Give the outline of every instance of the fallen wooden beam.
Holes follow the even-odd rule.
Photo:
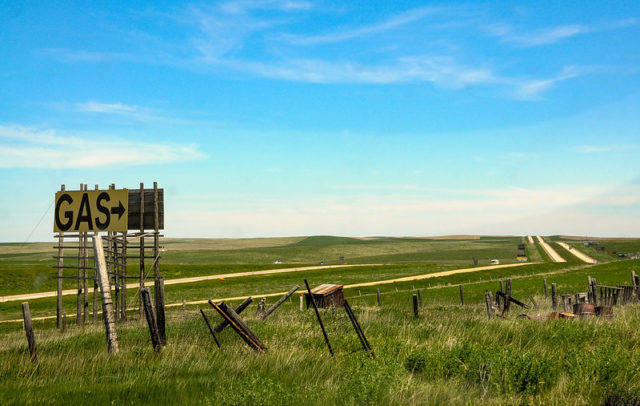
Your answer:
[[[502,296],[506,302],[511,302],[522,307],[526,309],[530,307],[529,306],[522,302],[506,294],[499,291],[495,294]]]
[[[288,298],[297,290],[299,289],[299,285],[295,285],[292,289],[283,296],[273,305],[261,316],[261,320],[263,321],[272,313]]]
[[[232,308],[228,306],[223,302],[218,305],[210,300],[208,302],[223,318],[227,320],[229,324],[251,348],[259,352],[263,352],[266,348],[249,327]]]
[[[247,298],[237,307],[236,307],[235,311],[238,315],[242,313],[242,311],[246,309],[252,302],[253,300],[251,296]],[[216,326],[213,330],[216,334],[222,331],[229,325],[226,319],[223,320],[223,321]]]

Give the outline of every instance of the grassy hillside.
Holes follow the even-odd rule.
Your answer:
[[[377,356],[371,360],[359,348],[359,343],[342,309],[321,311],[336,356],[330,358],[311,310],[300,311],[296,302],[286,304],[263,323],[256,318],[254,305],[245,312],[246,320],[269,349],[263,354],[254,353],[229,329],[218,335],[223,349],[216,349],[196,309],[203,307],[212,320],[219,320],[207,306],[190,306],[183,317],[180,309],[169,310],[168,344],[159,355],[152,352],[147,329],[136,321],[117,325],[121,351],[116,357],[107,355],[101,326],[72,327],[63,335],[46,322],[35,322],[40,358],[36,365],[29,363],[23,331],[0,332],[0,391],[5,403],[82,403],[89,389],[94,403],[277,404],[436,404],[450,403],[459,404],[633,404],[640,399],[640,368],[632,360],[640,356],[640,314],[638,304],[615,309],[616,320],[561,320],[541,322],[514,318],[521,310],[515,307],[510,319],[487,320],[482,298],[484,290],[497,290],[497,280],[465,282],[465,307],[459,305],[458,286],[463,274],[440,279],[430,289],[426,281],[402,283],[383,287],[383,308],[376,306],[375,288],[345,291]],[[568,269],[552,263],[513,278],[513,295],[524,300],[531,293],[542,308],[534,313],[546,314],[551,310],[542,293],[542,278],[557,283],[561,294],[585,289],[587,274],[605,284],[625,283],[638,260]],[[424,306],[415,319],[409,306],[414,287],[423,289]],[[322,282],[314,277],[311,284]]]
[[[640,260],[614,260],[593,266],[576,260],[554,242],[552,246],[567,257],[568,263],[540,263],[517,267],[477,271],[410,281],[386,283],[390,279],[470,267],[473,255],[485,266],[491,258],[513,263],[520,237],[486,237],[475,239],[449,239],[387,238],[361,239],[322,236],[290,239],[210,240],[169,240],[161,269],[166,278],[277,268],[270,261],[276,259],[289,262],[284,267],[345,256],[345,262],[382,263],[386,265],[317,270],[232,278],[166,286],[168,344],[159,355],[152,351],[148,330],[132,308],[128,321],[117,324],[121,352],[116,356],[107,355],[102,322],[77,327],[74,323],[75,295],[63,297],[69,325],[65,334],[55,328],[55,319],[34,320],[40,360],[35,364],[30,363],[21,322],[1,322],[21,318],[20,302],[0,303],[0,398],[3,404],[83,404],[90,395],[93,403],[196,404],[508,404],[640,404],[640,367],[633,360],[640,356],[640,304],[615,308],[615,320],[559,320],[543,322],[515,318],[520,313],[548,315],[552,303],[543,295],[543,279],[556,284],[560,295],[585,291],[588,275],[607,285],[630,284],[631,271],[639,268]],[[336,356],[329,357],[312,310],[299,311],[297,293],[263,323],[256,316],[256,304],[262,295],[285,291],[307,278],[312,286],[324,283],[345,284],[345,297],[351,303],[377,356],[373,360],[360,350],[360,344],[342,308],[320,310]],[[0,272],[3,291],[27,292],[51,286],[51,250],[47,245],[0,245]],[[263,354],[256,354],[229,328],[218,335],[223,349],[216,349],[198,311],[201,307],[215,323],[220,319],[206,304],[189,304],[183,314],[181,302],[252,295],[256,300],[242,315],[269,349]],[[484,298],[485,290],[495,292],[504,278],[512,278],[513,296],[527,304],[531,295],[541,308],[524,310],[514,305],[508,319],[487,320]],[[55,297],[29,301],[33,317],[55,315]],[[415,319],[410,303],[417,289],[421,290],[424,305]],[[528,244],[529,257],[547,258],[538,248]],[[458,284],[463,286],[465,305],[461,307]],[[380,288],[383,307],[377,307],[376,290]],[[374,281],[379,284],[365,287],[350,285]],[[128,293],[130,301],[137,295],[132,288]],[[275,302],[278,297],[268,297],[267,306]]]

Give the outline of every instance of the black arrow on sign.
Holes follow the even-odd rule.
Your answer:
[[[117,207],[112,207],[111,210],[111,214],[119,214],[118,219],[119,221],[125,212],[125,208],[122,203],[123,202],[119,201],[119,206]]]

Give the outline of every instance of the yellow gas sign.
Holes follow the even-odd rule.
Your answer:
[[[86,232],[111,231],[126,232],[128,224],[128,189],[119,189],[117,190],[71,191],[65,191],[57,192],[55,198],[54,232]]]

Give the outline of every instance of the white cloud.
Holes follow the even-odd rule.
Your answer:
[[[92,134],[91,139],[57,134],[54,130],[39,130],[29,127],[0,125],[0,167],[9,168],[44,168],[48,169],[67,168],[79,168],[102,167],[112,165],[145,165],[197,160],[205,158],[195,145],[177,145],[139,142],[120,139],[107,134]]]
[[[598,153],[620,151],[627,151],[636,149],[638,145],[634,145],[628,144],[630,145],[583,145],[575,147],[571,149],[573,152],[586,153]]]
[[[589,27],[582,25],[565,25],[563,26],[553,27],[522,35],[512,35],[504,37],[504,41],[513,43],[525,47],[530,47],[542,45],[552,44],[564,39],[590,32]]]
[[[602,31],[614,30],[628,27],[637,23],[636,18],[629,18],[610,23],[598,24],[590,26],[579,24],[571,24],[563,25],[541,29],[536,31],[522,34],[516,34],[511,26],[503,23],[485,24],[479,28],[491,36],[500,37],[503,42],[512,44],[523,47],[530,47],[553,44],[569,38],[575,37],[580,35]]]
[[[437,12],[440,9],[431,7],[421,7],[399,14],[392,16],[384,22],[353,29],[347,29],[331,33],[316,35],[305,36],[297,35],[287,35],[283,37],[295,44],[304,45],[311,45],[332,43],[345,41],[395,29],[399,27],[419,20],[430,14]]]
[[[120,103],[105,103],[93,101],[75,104],[75,110],[82,113],[105,114],[110,115],[114,115],[136,119],[136,120],[149,121],[164,120],[165,118],[152,113],[148,108],[135,105],[128,105]]]
[[[584,75],[599,70],[595,67],[587,67],[565,66],[561,72],[551,78],[541,79],[522,80],[519,84],[517,80],[513,81],[515,88],[514,94],[516,98],[523,100],[541,100],[544,93],[555,87],[557,83]]]

